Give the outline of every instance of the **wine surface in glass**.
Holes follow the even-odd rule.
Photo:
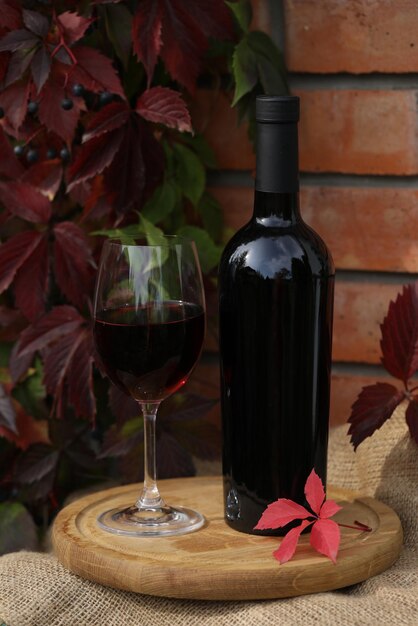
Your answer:
[[[196,304],[174,301],[168,301],[159,303],[152,303],[142,307],[128,306],[97,311],[94,322],[94,333],[96,345],[107,373],[114,384],[140,402],[158,402],[175,392],[185,383],[199,356],[204,336],[205,320],[203,308]]]

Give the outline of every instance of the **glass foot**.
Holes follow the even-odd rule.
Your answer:
[[[195,531],[202,527],[205,522],[205,518],[198,512],[182,507],[168,507],[140,509],[135,506],[125,508],[115,508],[105,512],[100,515],[97,520],[98,526],[107,531],[120,535],[134,536],[138,537],[179,535]]]

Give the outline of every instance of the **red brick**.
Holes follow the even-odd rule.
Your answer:
[[[363,282],[348,282],[337,279],[335,291],[334,327],[333,342],[333,361],[368,363],[376,364],[380,362],[380,326],[386,314],[390,300],[394,300],[397,294],[401,289],[400,285],[394,284]]]
[[[381,90],[300,90],[296,92],[301,98],[300,149],[300,166],[302,171],[311,172],[332,172],[366,174],[409,175],[418,173],[418,152],[416,90],[385,91]]]
[[[289,71],[326,73],[341,72],[361,73],[378,72],[418,72],[418,7],[415,0],[386,0],[367,2],[332,0],[285,0],[284,5],[286,40],[286,61]]]
[[[199,89],[189,106],[192,116],[194,131],[202,132],[215,154],[220,169],[240,170],[251,169],[255,168],[255,158],[251,144],[248,139],[246,124],[238,125],[236,110],[231,108],[231,99],[220,91],[208,89]]]
[[[353,270],[370,270],[400,272],[418,272],[418,242],[414,226],[418,221],[418,190],[410,188],[360,187],[326,187],[304,186],[301,192],[301,210],[304,220],[318,232],[329,246],[338,269]],[[252,215],[253,199],[253,189],[244,187],[218,187],[210,189],[223,206],[225,224],[235,231],[248,221]]]

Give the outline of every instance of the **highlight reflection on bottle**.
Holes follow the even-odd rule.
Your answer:
[[[257,136],[257,167],[253,218],[229,242],[222,257],[219,274],[219,296],[225,519],[232,528],[250,533],[268,504],[282,496],[305,504],[303,488],[310,471],[315,468],[325,485],[326,473],[330,386],[334,272],[334,265],[327,247],[317,234],[303,222],[299,212],[298,192],[299,188],[297,130],[299,115],[299,99],[295,97],[260,96],[256,104]],[[266,535],[287,532],[287,527],[281,531],[262,531]]]

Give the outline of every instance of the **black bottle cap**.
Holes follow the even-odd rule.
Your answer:
[[[295,96],[282,96],[262,95],[256,98],[256,122],[275,123],[280,123],[299,122],[299,112],[300,108],[299,103],[299,97]]]

